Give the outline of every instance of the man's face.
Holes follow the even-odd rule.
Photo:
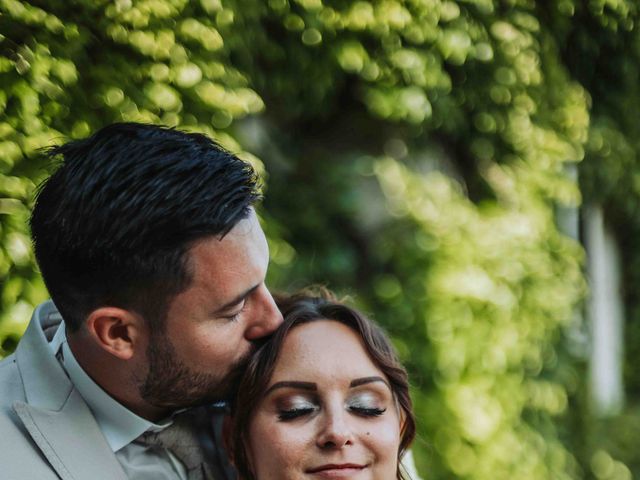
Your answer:
[[[272,333],[283,320],[264,282],[269,258],[267,243],[255,213],[253,211],[248,218],[239,222],[222,240],[212,237],[197,242],[189,251],[192,282],[186,290],[175,297],[169,305],[164,330],[150,334],[147,352],[148,371],[140,387],[140,393],[147,402],[158,407],[178,408],[211,402],[227,398],[232,391],[244,364],[252,351],[254,341]]]

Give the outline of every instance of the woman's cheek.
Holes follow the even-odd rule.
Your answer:
[[[301,472],[304,468],[304,462],[305,456],[312,447],[309,443],[309,436],[305,429],[287,422],[275,421],[264,421],[265,419],[256,419],[250,429],[251,447],[252,464],[257,467],[255,472],[258,478],[278,478],[284,480],[297,477],[296,472]],[[257,439],[265,440],[258,443]]]
[[[362,440],[379,460],[393,463],[395,466],[400,443],[400,427],[398,419],[390,419],[372,424],[364,430],[364,435],[361,435]]]

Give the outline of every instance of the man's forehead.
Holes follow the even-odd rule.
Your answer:
[[[206,237],[196,242],[191,248],[189,254],[189,267],[193,281],[192,285],[207,285],[216,287],[224,297],[233,296],[263,281],[268,263],[268,247],[263,233],[255,213],[251,211],[251,216],[242,220],[226,235],[221,239],[214,237]]]
[[[247,217],[244,218],[237,222],[234,226],[229,232],[229,234],[240,235],[246,235],[252,233],[257,229],[261,229],[259,221],[254,209],[251,208]]]

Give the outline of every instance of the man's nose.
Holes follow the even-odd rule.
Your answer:
[[[271,294],[264,283],[263,283],[256,292],[256,306],[255,315],[245,334],[246,339],[251,341],[259,339],[272,333],[282,323],[283,319],[281,312],[279,311]]]
[[[353,444],[353,432],[347,417],[348,413],[343,408],[339,408],[332,412],[327,413],[321,429],[318,434],[316,441],[317,446],[322,449],[339,449]]]

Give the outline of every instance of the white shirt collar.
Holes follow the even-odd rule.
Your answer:
[[[113,452],[117,452],[148,430],[155,431],[163,430],[172,423],[171,419],[155,424],[135,414],[113,398],[98,385],[91,378],[77,362],[67,342],[64,322],[61,322],[50,344],[55,356],[62,347],[62,363],[72,382],[83,398],[92,412],[101,430]]]

